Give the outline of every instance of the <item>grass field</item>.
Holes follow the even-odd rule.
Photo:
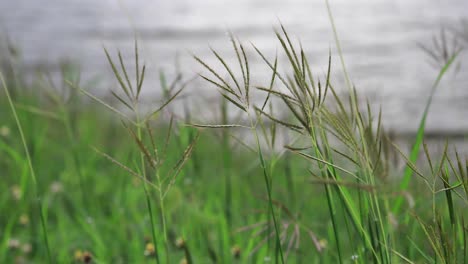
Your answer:
[[[380,114],[358,105],[358,95],[348,79],[349,97],[337,96],[329,75],[314,76],[302,49],[291,42],[282,26],[277,33],[279,44],[289,59],[289,72],[278,72],[278,59],[267,57],[254,47],[244,46],[232,37],[233,52],[237,55],[237,64],[229,65],[220,54],[213,53],[224,70],[219,72],[196,56],[203,70],[202,77],[223,95],[219,105],[218,121],[208,124],[198,124],[195,117],[173,118],[167,107],[185,90],[182,81],[163,86],[165,98],[148,113],[139,109],[140,96],[146,72],[135,44],[135,68],[129,69],[119,55],[106,53],[120,88],[113,90],[114,104],[96,97],[78,83],[75,72],[64,66],[63,81],[51,81],[44,75],[27,84],[22,74],[9,64],[3,68],[1,77],[0,118],[0,263],[421,263],[468,263],[467,228],[468,206],[468,163],[464,157],[428,157],[423,140],[426,117],[439,82],[457,55],[448,59],[435,80],[427,107],[421,120],[411,153],[405,156],[387,138],[380,122]],[[256,76],[250,71],[245,49],[253,49],[271,69],[271,78],[261,87],[253,87],[249,81]],[[391,161],[396,152],[407,163],[401,171]],[[274,98],[288,113],[285,118],[276,115],[277,104],[269,103]],[[228,105],[243,116],[234,122],[228,114]],[[251,93],[262,93],[263,102],[253,101]],[[283,147],[278,139],[286,135],[291,139]],[[418,169],[415,164],[419,158],[425,165]]]

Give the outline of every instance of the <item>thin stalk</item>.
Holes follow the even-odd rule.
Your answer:
[[[335,24],[331,10],[330,3],[329,5],[329,0],[325,0],[326,5],[329,18],[332,28],[335,40],[335,43],[337,47],[340,60],[343,72],[345,76],[346,83],[349,89],[352,90],[352,87],[349,75],[346,68],[341,46],[338,36],[337,30]]]
[[[149,194],[146,186],[144,188],[145,193],[146,201],[148,212],[150,216],[151,228],[153,242],[155,250],[155,256],[156,256],[155,260],[157,264],[161,263],[160,262],[158,249],[157,251],[157,243],[155,226],[155,222],[153,216],[153,215]],[[145,186],[146,184],[146,183],[144,184]]]
[[[163,231],[164,245],[166,257],[166,263],[170,263],[169,251],[168,242],[167,228],[165,210],[163,192],[161,191],[159,191],[159,203],[161,210],[161,215]],[[160,186],[161,189],[162,185],[159,173],[156,173],[158,181],[158,183]]]
[[[324,185],[326,193],[327,201],[329,212],[332,222],[334,237],[336,243],[338,255],[339,263],[343,263],[342,250],[341,252],[340,239],[336,217],[336,212],[335,203],[333,200],[332,190],[328,184]],[[319,157],[321,157],[322,153],[317,143],[318,141],[315,129],[312,128],[310,135],[312,143],[314,147],[315,154]],[[317,162],[320,170],[324,179],[329,177],[328,173],[324,172],[324,167],[325,165],[321,162]],[[320,118],[319,121],[320,123]]]
[[[151,199],[146,180],[147,180],[146,170],[145,165],[145,159],[144,154],[140,152],[141,167],[142,171],[142,175],[146,181],[143,181],[143,185],[147,206],[148,211],[150,218],[152,234],[153,242],[156,252],[156,256],[155,260],[158,264],[160,263],[159,254],[157,244],[155,225],[155,223],[152,211]],[[140,117],[137,103],[134,103],[135,114],[137,121],[137,134],[138,140],[142,141],[142,135],[140,123]],[[164,242],[166,250],[167,255],[167,241],[165,231],[164,236],[165,240]],[[165,228],[164,217],[163,217],[163,228]],[[161,189],[159,192],[161,196]],[[165,258],[168,259],[168,256]]]
[[[412,163],[416,163],[421,145],[423,141],[425,132],[425,124],[434,95],[438,87],[440,82],[458,55],[456,52],[447,62],[442,68],[439,73],[436,79],[431,88],[429,96],[424,109],[423,115],[420,121],[416,137],[411,149],[409,159]],[[400,184],[400,191],[403,191],[407,189],[412,178],[413,172],[408,163],[405,169],[403,178]],[[392,212],[397,215],[400,212],[401,206],[403,202],[403,198],[399,197],[395,202]]]
[[[326,191],[327,202],[329,210],[329,212],[332,222],[334,236],[337,248],[338,257],[339,259],[339,263],[343,263],[342,255],[341,250],[339,233],[338,228],[337,221],[335,217],[336,213],[336,211],[331,190],[329,185],[324,185],[324,187]]]
[[[377,255],[372,245],[369,235],[366,231],[363,225],[362,220],[359,212],[357,212],[358,209],[353,200],[350,194],[346,188],[341,186],[336,186],[335,190],[338,194],[341,202],[346,211],[351,218],[353,224],[366,245],[366,247],[370,248],[373,254]],[[329,145],[328,138],[324,129],[321,129],[320,132],[321,132],[320,136],[324,143],[325,150],[323,151],[327,159],[331,159]],[[312,141],[318,154],[321,158],[323,155],[317,143],[317,137],[315,136]],[[327,169],[334,178],[338,176],[334,166],[327,165]],[[322,119],[319,117],[319,123],[322,123]],[[329,176],[327,172],[327,177]]]
[[[28,165],[30,170],[32,182],[33,182],[34,190],[37,202],[39,206],[39,212],[41,221],[41,225],[43,232],[43,236],[44,242],[46,246],[48,259],[49,263],[54,263],[51,254],[50,246],[48,236],[47,227],[45,219],[43,212],[43,206],[41,198],[39,194],[37,180],[34,168],[32,164],[32,160],[30,156],[29,149],[27,145],[24,133],[13,102],[10,95],[9,90],[6,84],[3,74],[0,71],[0,76],[1,82],[4,88],[8,101],[16,123],[19,131],[23,146],[27,159]]]
[[[350,92],[351,97],[352,111],[354,116],[360,116],[356,94],[352,86],[348,72],[345,63],[343,54],[336,27],[331,10],[331,8],[328,0],[325,0],[326,5],[329,18],[332,28],[334,36],[336,46],[337,46],[339,56],[342,68],[348,88]],[[379,219],[380,228],[383,233],[383,238],[384,248],[387,249],[387,237],[385,234],[385,229],[383,225],[382,216],[379,208],[380,208],[378,199],[376,195],[372,194],[372,198],[370,203],[373,214],[377,213],[376,217]],[[367,180],[370,180],[370,183],[374,184],[374,177],[372,177],[372,170],[368,161],[366,161],[361,155],[361,164],[366,166],[364,170]],[[357,118],[357,124],[361,138],[362,142],[365,142],[363,138],[365,134],[362,122],[360,118]],[[366,145],[363,144],[364,157],[369,157],[369,153]],[[390,258],[390,252],[386,249],[386,259],[389,260]]]
[[[61,103],[60,102],[60,107],[63,114],[63,118],[62,118],[65,128],[67,136],[71,145],[72,151],[73,160],[76,172],[78,175],[78,179],[83,203],[85,204],[85,208],[89,208],[89,204],[85,194],[84,177],[82,172],[80,168],[81,168],[79,157],[79,156],[76,150],[76,147],[73,140],[74,139],[74,135],[71,127],[70,120],[68,113],[65,108],[65,106]]]
[[[229,228],[233,227],[232,226],[232,212],[231,214],[232,206],[232,190],[231,167],[231,159],[229,147],[230,147],[229,142],[229,136],[226,129],[223,129],[222,132],[223,155],[223,159],[225,178],[225,213],[227,221]],[[222,120],[222,125],[228,125],[227,102],[223,97],[221,106]]]
[[[255,138],[256,144],[263,173],[267,191],[269,208],[273,222],[275,230],[276,244],[279,251],[280,256],[282,264],[284,264],[284,256],[281,244],[280,233],[276,216],[274,212],[272,194],[272,189],[271,184],[267,170],[263,154],[260,143],[259,137],[255,126],[252,118],[250,112],[247,111],[250,122],[251,130]]]
[[[289,195],[289,198],[292,204],[295,205],[296,205],[296,196],[295,187],[293,179],[293,174],[291,157],[289,153],[285,153],[285,158],[284,156],[285,163],[284,168],[284,172],[286,176],[287,180],[287,187]]]

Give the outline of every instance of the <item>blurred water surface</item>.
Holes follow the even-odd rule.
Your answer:
[[[132,57],[135,31],[140,41],[142,57],[148,65],[148,86],[157,86],[158,71],[163,68],[172,73],[177,58],[182,71],[189,77],[202,70],[191,57],[191,52],[214,63],[214,57],[208,47],[213,47],[231,61],[235,60],[226,31],[230,30],[247,44],[252,42],[272,58],[279,47],[272,29],[281,21],[296,40],[300,40],[310,59],[315,71],[319,76],[326,71],[329,48],[335,56],[333,62],[334,82],[343,83],[324,0],[238,0],[234,1],[206,0],[191,1],[187,0],[162,1],[158,0],[51,0],[33,1],[25,0],[0,0],[0,29],[19,47],[26,67],[44,66],[52,72],[57,71],[60,60],[69,59],[80,63],[84,78],[103,76],[104,80],[111,77],[102,47],[108,47],[112,53],[119,48],[128,59]],[[429,63],[429,58],[418,46],[418,42],[430,46],[433,35],[438,33],[442,25],[450,30],[459,28],[461,19],[468,17],[468,1],[464,0],[330,0],[345,58],[352,80],[363,96],[369,99],[373,108],[378,109],[382,104],[385,126],[400,133],[411,133],[415,131],[431,86],[439,71]],[[468,134],[468,57],[465,51],[458,59],[457,71],[451,71],[443,81],[434,101],[427,125],[428,131],[435,134],[443,133]],[[269,72],[250,48],[255,82],[267,84]],[[214,89],[194,84],[190,91],[205,97],[215,96]]]

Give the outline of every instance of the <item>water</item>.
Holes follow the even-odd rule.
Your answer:
[[[111,51],[122,50],[126,57],[131,58],[135,30],[141,43],[142,56],[148,65],[148,86],[155,86],[159,69],[173,70],[176,56],[184,74],[190,76],[202,70],[189,55],[193,53],[212,62],[216,61],[209,50],[210,45],[234,62],[233,55],[226,31],[230,30],[246,43],[253,42],[269,56],[273,56],[279,47],[272,29],[280,19],[295,39],[300,39],[317,74],[323,74],[326,70],[329,48],[336,54],[324,0],[238,0],[234,1],[204,0],[193,1],[185,0],[162,1],[158,0],[51,0],[37,1],[19,0],[11,1],[0,1],[0,26],[20,49],[27,69],[42,65],[54,73],[63,59],[70,59],[81,64],[84,77],[102,76],[106,80],[111,75],[101,46],[107,47]],[[330,0],[347,64],[352,80],[363,96],[368,97],[374,109],[378,109],[382,104],[386,127],[399,133],[413,133],[416,129],[430,89],[438,71],[428,63],[429,57],[418,47],[418,43],[430,44],[432,36],[437,33],[442,25],[452,28],[458,27],[462,18],[468,17],[468,0],[380,0],[366,1]],[[446,76],[435,98],[427,124],[428,131],[434,135],[445,134],[468,134],[468,72],[467,51],[460,56],[458,74],[453,71]],[[266,83],[268,79],[268,70],[253,52],[249,52],[252,62],[252,68],[256,70],[255,82]],[[211,97],[215,95],[212,88],[197,84],[190,88],[191,93]],[[336,55],[333,61],[334,81],[342,86],[341,70]],[[102,87],[108,90],[110,82],[103,81]]]

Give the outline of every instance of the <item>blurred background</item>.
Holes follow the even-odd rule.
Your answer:
[[[79,65],[84,79],[100,79],[92,84],[98,89],[108,90],[115,84],[103,50],[103,46],[115,55],[116,50],[121,50],[126,58],[132,61],[135,35],[139,41],[143,58],[148,67],[146,85],[157,88],[159,84],[159,71],[164,70],[170,78],[179,70],[188,78],[203,70],[192,58],[192,53],[210,62],[216,62],[210,50],[211,46],[229,60],[236,60],[227,32],[232,31],[249,49],[254,81],[263,84],[269,80],[270,72],[248,43],[252,42],[272,60],[279,45],[272,30],[283,24],[294,39],[301,42],[317,75],[324,77],[327,67],[329,49],[333,56],[333,80],[337,89],[346,90],[344,83],[324,0],[238,0],[234,1],[210,0],[174,0],[170,1],[152,0],[50,0],[36,1],[20,0],[10,1],[0,1],[0,29],[2,41],[7,41],[15,46],[20,54],[22,67],[31,73],[40,66],[53,74],[58,74],[60,62],[71,61]],[[432,84],[449,54],[468,46],[468,0],[331,0],[330,2],[348,69],[352,80],[363,98],[367,98],[375,110],[382,106],[384,123],[388,129],[402,135],[415,133]],[[463,51],[437,91],[429,116],[426,130],[429,136],[448,135],[461,138],[468,133],[468,68],[467,53]],[[200,95],[206,98],[216,97],[215,89],[195,80],[188,93]]]

